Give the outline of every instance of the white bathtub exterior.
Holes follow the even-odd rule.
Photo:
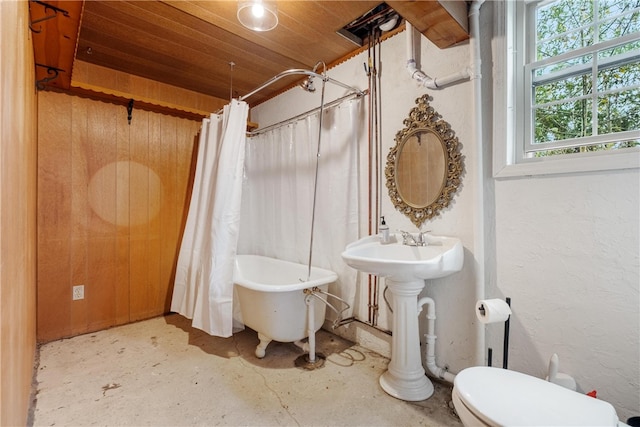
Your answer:
[[[306,281],[308,273],[308,266],[287,261],[256,255],[237,255],[235,264],[234,277],[235,290],[238,297],[244,324],[269,339],[282,342],[293,342],[308,337],[308,319],[305,289],[317,287],[324,291],[328,290],[328,285],[337,279],[337,273],[312,266],[310,280]],[[326,305],[317,299],[314,303],[314,331],[319,330],[324,322]]]

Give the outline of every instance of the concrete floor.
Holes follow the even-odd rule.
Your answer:
[[[308,370],[295,366],[295,360],[304,353],[295,344],[271,342],[264,359],[257,359],[253,352],[258,342],[256,332],[248,329],[227,339],[210,336],[190,326],[189,321],[178,315],[171,315],[41,345],[35,384],[35,396],[30,415],[31,425],[82,426],[86,425],[123,426],[161,425],[286,426],[462,426],[450,408],[451,385],[435,382],[436,393],[426,401],[410,403],[390,397],[379,387],[378,378],[385,370],[388,359],[325,331],[317,333],[317,352],[327,356],[323,368]]]

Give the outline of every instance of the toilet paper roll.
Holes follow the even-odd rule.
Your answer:
[[[485,300],[479,300],[476,304],[476,314],[478,319],[483,323],[488,324],[492,323],[503,322],[507,320],[512,312],[508,304],[504,300],[498,299],[489,299]]]

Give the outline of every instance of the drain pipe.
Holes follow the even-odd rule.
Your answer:
[[[308,343],[309,347],[308,354],[308,362],[313,365],[316,361],[315,342],[315,312],[314,307],[315,307],[313,295],[310,294],[305,297],[305,301],[308,307]]]
[[[475,276],[475,297],[477,301],[485,298],[485,242],[484,169],[482,108],[481,69],[481,58],[479,40],[479,21],[480,9],[485,0],[474,0],[470,5],[468,14],[470,31],[470,66],[460,71],[441,78],[432,78],[417,68],[415,57],[414,31],[412,25],[406,20],[407,70],[412,79],[417,80],[420,85],[429,89],[438,89],[442,87],[469,78],[473,85],[474,109],[473,113],[474,129],[477,150],[476,157],[476,180],[477,184],[475,199],[475,204],[477,213],[474,217],[474,253],[476,261]],[[475,357],[477,365],[484,365],[485,332],[484,325],[480,322],[476,322],[476,340]],[[434,336],[431,342],[436,342]],[[435,346],[428,344],[427,348]]]
[[[317,287],[312,287],[314,288],[304,290],[305,298],[305,302],[308,307],[308,325],[307,329],[308,337],[308,342],[304,342],[300,340],[295,341],[294,344],[304,351],[309,353],[309,360],[314,364],[316,360],[315,345],[315,307],[311,297],[315,297],[327,307],[334,311],[336,313],[337,317],[333,324],[332,329],[336,329],[344,324],[350,319],[344,319],[343,314],[352,307],[344,300],[336,295],[332,294]],[[318,295],[319,294],[326,295],[327,297],[331,297],[344,304],[345,308],[339,310],[333,305]]]
[[[433,375],[440,379],[443,379],[449,382],[453,382],[455,375],[449,372],[448,372],[446,368],[437,367],[435,359],[435,342],[436,338],[435,331],[435,321],[436,317],[435,312],[435,302],[432,298],[424,297],[418,300],[418,315],[420,314],[424,305],[427,304],[427,333],[425,334],[426,344],[425,353],[426,367]]]
[[[407,61],[406,67],[411,78],[418,81],[419,85],[423,86],[429,89],[438,89],[443,87],[470,78],[470,72],[469,67],[446,76],[435,78],[431,78],[422,71],[418,69],[415,59],[415,46],[413,26],[406,20],[405,29],[407,33],[406,39]]]
[[[475,0],[469,7],[471,70],[470,78],[473,85],[474,95],[474,108],[473,115],[474,133],[476,137],[476,184],[475,199],[476,213],[474,217],[474,253],[476,262],[475,275],[475,300],[485,299],[485,206],[484,187],[485,179],[483,131],[482,96],[482,87],[480,39],[479,19],[480,15],[480,9],[485,0]],[[481,366],[485,364],[484,352],[485,348],[485,328],[482,322],[476,321],[476,345],[475,354],[476,364]]]

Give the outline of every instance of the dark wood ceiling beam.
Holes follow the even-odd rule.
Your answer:
[[[438,1],[402,1],[390,0],[385,2],[394,9],[416,29],[437,46],[442,49],[446,48],[466,40],[469,38],[469,34],[449,13]]]

